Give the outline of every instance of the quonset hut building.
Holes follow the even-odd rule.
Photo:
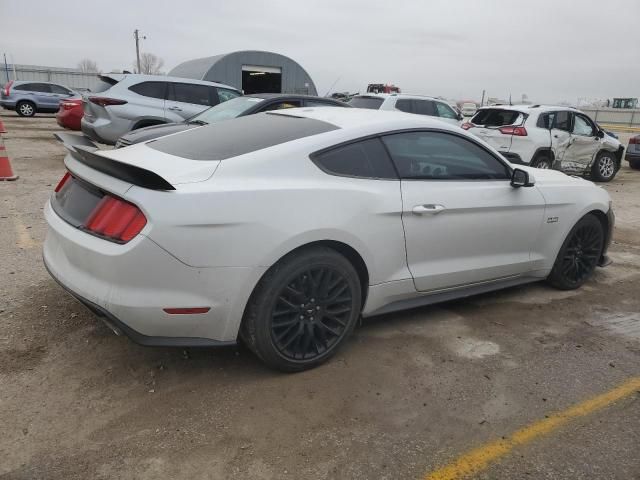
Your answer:
[[[316,87],[305,69],[292,59],[280,54],[263,51],[242,51],[191,60],[181,63],[167,74],[171,76],[218,82],[243,90],[245,94],[260,93],[288,93],[317,95]]]

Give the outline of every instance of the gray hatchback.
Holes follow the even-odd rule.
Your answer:
[[[0,105],[4,108],[10,110],[15,110],[20,116],[31,117],[37,113],[44,112],[53,113],[59,111],[60,101],[74,96],[78,94],[67,87],[57,84],[49,82],[25,81],[9,81],[0,91]]]
[[[83,95],[83,103],[84,115],[81,121],[81,129],[85,135],[96,141],[113,145],[119,137],[130,131],[145,127],[174,122],[181,122],[210,107],[241,95],[240,91],[224,84],[190,79],[155,75],[129,74],[101,74],[99,85],[90,93]]]

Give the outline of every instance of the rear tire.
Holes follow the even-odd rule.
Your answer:
[[[591,169],[591,177],[598,182],[609,182],[614,178],[617,172],[618,168],[617,160],[613,152],[603,151],[597,155]]]
[[[592,214],[587,214],[577,222],[567,236],[559,252],[551,272],[547,280],[552,286],[562,290],[570,290],[578,288],[590,278],[594,271],[602,254],[605,236],[603,227],[599,219]]]
[[[27,101],[19,101],[16,106],[16,111],[19,116],[26,117],[32,117],[36,114],[36,109],[35,105],[31,102]]]
[[[254,353],[269,367],[288,372],[296,372],[316,367],[329,359],[352,333],[361,311],[362,290],[357,272],[347,259],[332,249],[325,247],[317,247],[290,253],[272,267],[263,277],[252,294],[246,309],[240,331],[241,338]]]
[[[545,154],[542,154],[537,156],[535,160],[532,162],[532,166],[537,168],[544,169],[552,169],[552,162],[551,157]]]

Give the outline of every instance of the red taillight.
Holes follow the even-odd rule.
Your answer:
[[[71,174],[68,172],[66,172],[57,185],[54,190],[55,193],[59,192],[71,177]]]
[[[4,96],[7,96],[8,98],[9,94],[10,88],[13,82],[14,81],[9,81],[4,87]]]
[[[61,108],[66,109],[64,110],[69,110],[78,106],[81,105],[81,101],[77,100],[71,100],[69,101],[64,101],[60,103]]]
[[[630,138],[628,143],[631,144],[640,144],[640,136],[635,136]]]
[[[505,126],[499,128],[499,131],[504,134],[512,135],[517,136],[528,136],[527,131],[525,127],[521,126]]]
[[[469,130],[471,128],[475,126],[475,125],[469,122],[467,122],[461,125],[461,127],[465,130]]]
[[[105,195],[94,209],[85,222],[84,228],[91,232],[109,239],[125,243],[134,238],[144,227],[147,221],[145,216],[135,205],[113,196],[109,195]]]
[[[99,105],[103,107],[115,105],[122,105],[127,103],[127,101],[105,97],[88,96],[89,101],[95,104]]]

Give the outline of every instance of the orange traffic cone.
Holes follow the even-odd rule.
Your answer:
[[[3,124],[0,119],[0,181],[4,180],[8,181],[12,181],[18,179],[18,175],[14,175],[10,161],[10,160],[6,152],[6,148],[3,141],[1,134],[6,132]]]

